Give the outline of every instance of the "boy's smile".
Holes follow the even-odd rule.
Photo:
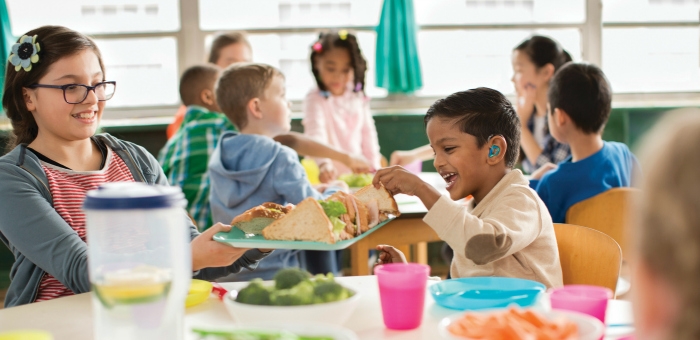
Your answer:
[[[477,203],[488,193],[498,179],[492,179],[496,173],[491,171],[493,167],[489,164],[488,151],[488,142],[479,149],[476,136],[462,132],[460,124],[454,119],[448,119],[440,117],[435,117],[428,122],[426,130],[431,146],[435,153],[434,166],[447,184],[447,190],[450,194],[451,199],[457,200],[473,195]]]

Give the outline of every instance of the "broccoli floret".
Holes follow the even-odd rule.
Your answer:
[[[332,281],[328,282],[322,282],[317,284],[314,288],[315,303],[320,303],[338,301],[345,300],[351,296],[350,292],[342,286],[335,282]]]
[[[296,268],[286,268],[288,269],[283,269],[277,272],[274,277],[275,284],[275,288],[279,290],[285,289],[289,289],[295,286],[301,282],[309,279],[312,276],[307,271]]]
[[[328,282],[334,282],[334,277],[332,273],[327,273],[329,274],[316,274],[313,281],[314,285],[317,285],[321,283]]]
[[[271,293],[271,298],[273,305],[287,306],[312,304],[314,300],[314,288],[310,281],[303,281],[291,289],[277,290]]]
[[[271,294],[269,289],[262,284],[262,280],[258,279],[254,279],[248,286],[239,291],[235,302],[250,304],[259,305],[271,305]]]

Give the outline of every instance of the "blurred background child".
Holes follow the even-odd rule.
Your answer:
[[[682,114],[663,119],[645,139],[641,160],[645,170],[641,202],[632,217],[635,222],[631,225],[633,250],[631,260],[633,289],[631,290],[637,339],[674,339],[679,340],[700,339],[700,291],[697,286],[700,281],[700,201],[700,177],[698,173],[700,162],[697,152],[700,141],[700,118],[695,114]]]
[[[212,42],[209,54],[208,63],[215,65],[223,69],[234,63],[245,62],[252,62],[252,48],[247,38],[243,32],[233,32],[224,32],[217,35]],[[186,105],[183,101],[183,105],[178,109],[173,122],[168,127],[166,131],[167,138],[170,139],[180,128],[183,122],[186,111]]]
[[[310,92],[304,100],[304,117],[302,121],[306,135],[351,154],[362,154],[375,169],[379,169],[381,157],[376,129],[369,106],[369,98],[364,94],[366,62],[362,54],[355,35],[342,30],[338,32],[321,33],[318,40],[311,47],[311,59],[312,71],[318,87]],[[317,159],[320,181],[325,183],[338,177],[338,175],[351,172],[349,168],[340,162],[327,159]]]
[[[559,142],[551,136],[547,123],[547,93],[550,81],[556,71],[567,62],[572,60],[569,54],[555,41],[550,38],[536,35],[525,40],[513,50],[512,59],[513,74],[511,79],[516,91],[516,99],[514,106],[520,118],[522,135],[520,142],[524,155],[521,163],[524,173],[531,173],[548,163],[558,163],[567,158],[570,154],[569,146]],[[399,151],[394,151],[390,158],[390,165],[407,165],[416,161],[424,161],[432,159],[433,153],[429,146],[425,145],[411,150]]]
[[[516,95],[515,109],[519,116],[522,127],[522,131],[520,144],[525,156],[522,161],[522,168],[527,173],[532,173],[537,169],[548,163],[559,163],[570,155],[569,146],[559,142],[551,136],[547,123],[547,95],[550,81],[558,69],[566,63],[572,60],[569,54],[555,41],[547,37],[535,35],[525,40],[514,49],[512,56],[513,75],[511,79],[515,87]]]

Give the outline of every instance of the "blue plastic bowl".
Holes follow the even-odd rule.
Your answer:
[[[536,304],[540,296],[546,289],[544,284],[534,281],[516,278],[500,277],[469,277],[442,281],[429,287],[430,292],[437,304],[443,307],[459,310],[476,310],[507,307],[511,305],[517,305],[523,307],[530,307]]]

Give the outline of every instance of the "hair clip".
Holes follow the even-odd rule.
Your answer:
[[[320,42],[316,42],[312,47],[313,50],[320,53],[322,50],[322,44]]]
[[[348,35],[348,31],[343,29],[338,32],[339,38],[342,40],[346,40]]]
[[[23,68],[25,72],[31,71],[33,63],[37,63],[39,60],[39,55],[37,54],[40,50],[40,45],[36,42],[37,34],[32,37],[24,35],[19,39],[19,42],[14,44],[11,49],[11,53],[8,60],[15,68],[16,72]]]
[[[356,83],[354,90],[354,92],[359,92],[361,91],[363,87],[362,83],[358,83],[360,82]]]

